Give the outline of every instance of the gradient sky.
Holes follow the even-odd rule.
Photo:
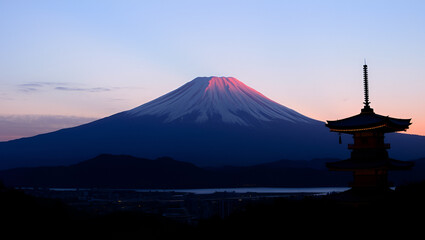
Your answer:
[[[327,1],[215,0],[123,1],[89,0],[55,1],[31,0],[0,0],[0,141],[35,133],[13,133],[8,123],[23,122],[29,130],[34,124],[40,133],[61,127],[60,118],[66,126],[76,125],[136,107],[175,89],[198,76],[223,76],[234,77],[279,103],[310,117],[323,121],[339,119],[359,113],[363,103],[362,67],[365,57],[369,67],[371,107],[379,114],[412,119],[413,124],[407,133],[425,135],[425,1],[359,1]],[[37,126],[44,121],[44,129]]]

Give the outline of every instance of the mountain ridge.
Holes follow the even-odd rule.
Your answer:
[[[345,144],[352,142],[352,137],[342,134],[342,144],[338,144],[338,135],[329,131],[323,122],[311,119],[271,100],[236,79],[211,77],[195,79],[171,92],[138,107],[125,111],[82,125],[35,136],[0,143],[0,169],[8,169],[18,167],[53,166],[74,164],[95,157],[101,153],[130,155],[142,158],[153,159],[163,156],[167,156],[203,167],[231,165],[245,166],[276,161],[277,159],[308,160],[315,158],[348,158],[350,153]],[[409,160],[425,156],[425,148],[421,147],[425,142],[425,137],[404,135],[396,133],[386,136],[391,144],[390,156],[396,159]],[[205,90],[212,93],[205,94]]]

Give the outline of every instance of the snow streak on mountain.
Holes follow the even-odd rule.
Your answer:
[[[134,116],[142,116],[146,115],[159,116],[166,116],[165,122],[169,122],[179,120],[184,120],[189,116],[196,115],[195,122],[204,122],[218,116],[224,122],[248,126],[253,125],[252,120],[260,121],[283,120],[295,123],[300,122],[307,123],[315,121],[273,101],[233,77],[198,77],[179,88],[152,101],[128,111],[127,114]]]

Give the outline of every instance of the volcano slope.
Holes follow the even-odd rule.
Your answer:
[[[168,93],[154,100],[132,109],[79,126],[39,135],[0,143],[0,170],[17,167],[53,166],[74,164],[101,154],[123,154],[152,159],[165,156],[171,157],[177,160],[193,163],[199,166],[215,166],[234,165],[243,166],[276,161],[281,159],[308,160],[315,158],[349,158],[349,152],[345,145],[353,140],[343,135],[343,144],[338,144],[338,136],[327,129],[323,122],[312,119],[274,101],[236,79],[229,77],[199,77]],[[425,137],[402,134],[393,134],[388,137],[393,149],[390,153],[392,157],[408,160],[425,156],[425,148],[419,147],[425,143]]]

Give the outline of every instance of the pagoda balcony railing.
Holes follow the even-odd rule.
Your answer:
[[[348,149],[352,149],[369,148],[379,148],[390,149],[390,144],[386,144],[388,143],[384,144],[380,146],[372,145],[373,146],[369,145],[360,145],[352,144],[348,144]]]

